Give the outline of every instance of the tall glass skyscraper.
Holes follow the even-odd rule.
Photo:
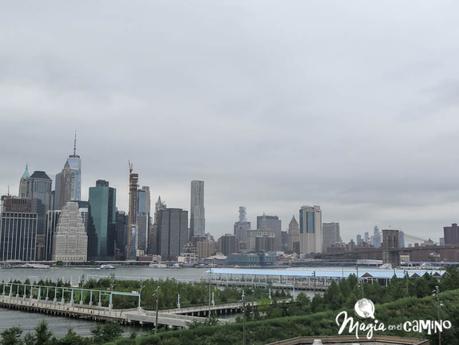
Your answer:
[[[190,217],[190,236],[192,240],[195,237],[205,237],[205,219],[204,196],[204,181],[193,180],[195,181],[191,181],[191,194]]]
[[[138,205],[137,214],[137,235],[138,233],[137,242],[137,249],[142,256],[146,252],[148,248],[150,224],[151,223],[150,216],[151,201],[150,200],[150,190],[148,186],[143,186],[137,193],[137,207]]]
[[[93,242],[95,238],[96,243],[89,244],[90,254],[90,258],[106,259],[114,256],[114,251],[115,230],[116,222],[116,191],[114,188],[110,187],[108,182],[103,180],[96,180],[96,187],[89,187],[89,213],[88,232],[92,242]]]

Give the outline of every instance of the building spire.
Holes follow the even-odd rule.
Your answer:
[[[22,176],[23,179],[28,179],[30,176],[28,168],[28,164],[27,163],[24,171],[24,172]]]
[[[76,150],[77,134],[75,129],[74,140],[74,145],[73,152],[73,156],[76,156]]]

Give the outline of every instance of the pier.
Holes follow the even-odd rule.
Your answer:
[[[323,292],[334,282],[338,282],[353,275],[360,283],[375,283],[387,285],[393,277],[402,278],[406,278],[419,277],[425,274],[429,274],[433,277],[438,278],[444,274],[445,270],[407,269],[392,269],[361,267],[356,266],[355,268],[327,269],[322,269],[318,268],[314,269],[309,268],[293,269],[262,269],[240,268],[215,268],[209,269],[206,273],[206,277],[201,280],[216,286],[229,287],[256,287],[278,289]]]
[[[195,307],[153,311],[145,310],[140,307],[140,295],[137,291],[129,292],[124,292],[105,290],[87,289],[71,287],[45,286],[19,283],[1,283],[0,307],[24,311],[41,313],[58,316],[98,321],[109,321],[127,325],[132,324],[158,326],[165,326],[175,328],[187,328],[193,323],[206,321],[209,312],[220,315],[241,310],[243,303],[218,306]],[[118,295],[137,299],[138,307],[129,309],[113,309],[113,297]],[[229,322],[229,319],[221,319],[220,322]]]

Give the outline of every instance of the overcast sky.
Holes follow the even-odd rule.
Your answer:
[[[142,184],[151,186],[153,202],[160,194],[170,207],[189,208],[190,180],[205,179],[207,230],[216,236],[231,231],[240,205],[246,206],[252,224],[261,213],[279,215],[286,229],[292,214],[296,216],[301,205],[321,205],[324,221],[339,221],[345,240],[359,232],[372,231],[373,226],[399,228],[418,237],[439,239],[444,225],[459,221],[459,3],[455,1],[305,1],[233,0],[57,1],[4,1],[0,2],[0,193],[17,192],[19,179],[27,162],[32,170],[45,170],[52,178],[61,169],[72,150],[74,130],[78,131],[78,151],[82,159],[83,198],[87,198],[87,189],[98,179],[107,179],[116,189],[119,209],[127,209],[128,160],[132,161]]]

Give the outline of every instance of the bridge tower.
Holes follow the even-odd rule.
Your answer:
[[[383,236],[382,250],[383,258],[383,264],[392,264],[392,267],[396,267],[400,266],[400,252],[399,254],[400,247],[399,238],[400,234],[400,230],[382,230]]]

